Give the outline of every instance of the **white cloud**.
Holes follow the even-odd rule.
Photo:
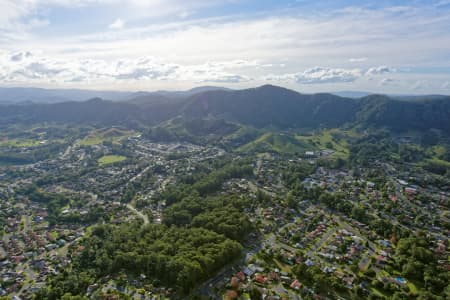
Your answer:
[[[28,58],[32,56],[32,53],[28,51],[24,52],[19,52],[11,54],[10,58],[11,60],[16,62],[18,61],[22,61],[24,59]]]
[[[386,86],[394,83],[395,81],[394,79],[390,78],[383,78],[380,82],[380,84],[379,82],[380,86]]]
[[[385,10],[389,12],[398,13],[409,13],[415,10],[416,9],[410,6],[392,6],[390,7],[386,7]]]
[[[94,59],[75,59],[71,60],[47,57],[42,55],[35,55],[29,52],[12,53],[4,52],[0,54],[0,69],[3,70],[0,79],[6,82],[13,83],[22,81],[36,83],[40,83],[52,81],[61,83],[68,82],[89,83],[120,82],[153,81],[161,81],[168,80],[197,82],[237,83],[252,80],[247,76],[229,71],[230,69],[243,68],[250,66],[257,66],[258,62],[241,60],[212,62],[193,65],[183,65],[175,63],[170,63],[151,57],[142,57],[135,59],[124,59],[109,61]]]
[[[233,61],[208,62],[204,64],[182,67],[178,70],[181,76],[185,78],[189,78],[196,83],[212,82],[219,83],[234,83],[247,82],[251,80],[251,78],[245,75],[236,73],[231,73],[230,70],[233,69],[237,69],[249,67],[255,67],[260,65],[254,61],[236,60]]]
[[[308,69],[302,72],[290,74],[280,75],[271,75],[264,78],[268,80],[287,81],[294,81],[298,83],[305,84],[313,84],[336,83],[346,83],[353,82],[362,76],[361,70],[357,69],[326,68],[324,67],[313,67],[315,68]]]
[[[23,25],[28,23],[31,18],[39,12],[43,12],[48,13],[53,7],[79,8],[94,7],[107,7],[112,10],[121,11],[130,11],[132,16],[139,17],[159,17],[178,14],[181,17],[187,17],[190,11],[200,8],[212,6],[234,0],[194,0],[190,1],[178,0],[130,0],[126,1],[118,0],[0,0],[0,28],[4,30],[9,29],[18,30]],[[32,22],[39,22],[41,26],[48,21],[36,19]]]
[[[448,81],[447,81],[443,83],[441,87],[441,89],[446,90],[450,90],[450,82]]]
[[[191,13],[187,11],[183,11],[181,12],[177,15],[181,18],[186,18],[191,15]]]
[[[396,70],[387,66],[380,66],[378,67],[373,67],[368,69],[366,73],[366,75],[370,76],[387,74],[391,73],[396,72]]]
[[[358,58],[351,58],[350,57],[349,62],[354,63],[364,62],[368,60],[368,58],[364,57],[360,57]]]
[[[112,23],[108,26],[110,29],[123,29],[123,28],[125,24],[125,22],[121,19],[119,18],[117,19]]]
[[[277,75],[271,75],[263,77],[265,80],[285,82],[293,81],[302,84],[317,84],[340,83],[351,83],[359,79],[366,79],[371,80],[371,77],[375,75],[381,75],[395,72],[395,69],[384,66],[372,67],[365,72],[358,68],[354,69],[319,67],[310,68],[302,72]],[[390,78],[385,78],[380,81],[380,85],[384,86],[392,83],[397,80]]]
[[[24,3],[23,1],[7,0],[2,0],[0,3],[0,28],[6,28],[11,26],[11,24],[19,18],[27,14],[32,10],[33,6],[29,3]]]
[[[435,4],[436,7],[447,6],[445,5],[450,5],[450,0],[442,0],[440,1],[439,1],[436,3]]]
[[[327,83],[340,82],[352,82],[359,78],[361,74],[360,70],[356,69],[335,69],[319,67],[316,67],[311,69],[306,70],[302,73],[296,74],[296,81],[303,84]]]
[[[424,90],[429,84],[427,80],[418,80],[414,82],[411,88],[414,90],[419,91]]]
[[[408,68],[416,69],[450,65],[442,61],[450,46],[448,27],[450,16],[430,5],[420,8],[398,7],[371,9],[359,7],[342,10],[327,10],[315,13],[295,11],[272,11],[268,13],[229,15],[208,16],[208,12],[201,9],[236,0],[129,0],[0,0],[0,45],[7,53],[0,62],[0,76],[18,84],[38,83],[51,80],[61,84],[65,82],[108,86],[110,82],[123,82],[122,89],[130,82],[163,82],[184,81],[187,85],[207,81],[258,84],[270,79],[288,83],[291,88],[316,89],[318,83],[328,83],[319,88],[347,87],[356,81],[360,89],[379,88],[381,78],[388,77],[397,81],[385,87],[410,90],[412,83],[419,79],[425,79],[439,87],[449,78],[444,74],[403,72]],[[73,32],[74,24],[68,19],[61,24],[45,21],[59,22],[50,15],[56,6],[65,6],[64,12],[73,7],[80,11],[93,8],[103,12],[93,23],[97,24],[89,33]],[[33,49],[33,57],[26,57],[22,49]],[[54,26],[55,30],[44,30],[38,26]],[[109,31],[108,24],[117,16],[122,17],[112,24]],[[141,62],[149,55],[153,56],[149,62]],[[206,16],[205,19],[195,19],[198,15]],[[43,50],[42,55],[38,55],[35,49]],[[311,68],[317,64],[324,67]],[[71,29],[67,33],[64,25]]]
[[[245,82],[253,80],[252,79],[246,76],[236,74],[232,74],[220,73],[218,74],[210,74],[214,76],[211,76],[201,80],[195,81],[197,83],[204,83],[208,82],[217,83],[238,83]]]

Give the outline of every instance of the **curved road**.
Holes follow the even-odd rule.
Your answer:
[[[149,223],[149,221],[148,216],[137,210],[132,206],[130,205],[132,204],[128,204],[125,206],[136,214],[141,218],[143,219],[144,223],[144,225],[148,225]]]

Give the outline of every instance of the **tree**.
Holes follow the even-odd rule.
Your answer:
[[[257,287],[253,286],[251,286],[249,292],[250,296],[252,300],[262,300],[262,296],[263,296],[261,292]]]

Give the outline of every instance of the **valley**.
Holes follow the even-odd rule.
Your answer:
[[[16,299],[387,299],[443,299],[448,292],[449,271],[450,181],[448,134],[445,128],[407,131],[345,122],[340,126],[293,128],[256,126],[235,119],[214,117],[209,115],[200,117],[179,116],[153,124],[143,123],[110,125],[86,120],[77,125],[68,120],[9,124],[3,123],[0,135],[0,223],[1,227],[0,260],[0,295]]]

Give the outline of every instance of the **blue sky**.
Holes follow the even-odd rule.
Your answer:
[[[420,94],[431,93],[450,94],[450,0],[409,1],[293,0],[127,0],[0,0],[0,85],[5,86],[36,86],[40,87],[133,90],[184,89],[202,85],[216,85],[238,88],[252,87],[268,83],[284,86],[303,92],[319,92],[349,90],[361,90],[374,92]]]

